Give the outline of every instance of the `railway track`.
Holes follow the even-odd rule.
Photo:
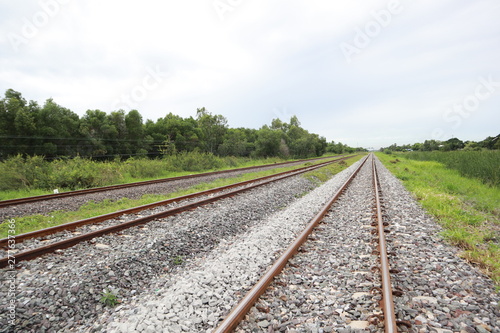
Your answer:
[[[377,246],[374,252],[379,256],[379,266],[374,268],[380,272],[381,285],[375,289],[380,291],[381,296],[380,305],[382,309],[382,315],[375,312],[373,318],[382,319],[385,333],[391,333],[398,332],[395,314],[392,285],[391,280],[390,265],[387,252],[387,244],[385,236],[386,231],[384,228],[390,224],[384,220],[382,212],[381,198],[378,175],[373,154],[366,157],[358,167],[331,198],[307,225],[306,227],[275,262],[255,285],[232,310],[218,327],[214,331],[214,333],[220,333],[231,332],[237,328],[239,324],[245,317],[257,301],[259,297],[263,295],[290,260],[301,248],[313,231],[322,221],[332,208],[334,204],[345,191],[356,176],[366,163],[371,165],[372,173],[374,206],[367,209],[374,211],[374,220],[371,224],[374,228],[372,233],[377,235],[376,241]],[[267,311],[263,306],[259,308]]]
[[[500,299],[492,283],[456,255],[456,251],[442,242],[435,224],[380,162],[367,160],[346,189],[340,189],[362,161],[357,162],[318,188],[303,177],[292,177],[173,216],[152,221],[140,228],[129,228],[117,234],[102,236],[48,256],[25,262],[14,269],[1,270],[6,275],[15,274],[17,287],[14,301],[0,288],[0,322],[8,315],[8,305],[14,303],[17,310],[15,326],[17,332],[48,331],[103,332],[208,332],[221,327],[232,311],[286,249],[302,233],[303,242],[266,289],[233,330],[237,332],[352,332],[358,329],[371,332],[459,332],[500,333]],[[389,269],[389,281],[383,282],[380,254],[383,244],[378,237],[386,235],[390,268],[400,268],[399,274]],[[393,304],[385,305],[384,284],[406,291],[403,296],[394,298]],[[103,290],[116,295],[121,303],[115,307],[102,306]],[[308,237],[302,231],[321,215],[321,219]],[[335,196],[339,197],[325,213],[325,207]],[[8,326],[0,328],[0,333],[13,331]]]
[[[324,159],[326,158],[320,158],[308,159],[289,162],[284,162],[258,166],[226,170],[190,175],[158,179],[153,180],[121,184],[106,186],[102,187],[78,190],[73,191],[50,194],[28,197],[5,200],[0,200],[0,208],[4,208],[28,203],[32,203],[56,199],[79,196],[82,195],[109,191],[148,185],[165,183],[183,180],[193,179],[211,176],[222,175],[237,172],[253,171],[265,168],[269,168],[284,167],[289,165],[293,165]]]
[[[315,170],[330,164],[339,162],[352,157],[343,157],[338,159],[330,160],[312,166],[302,167],[297,169],[217,188],[170,199],[116,212],[39,230],[9,238],[0,239],[0,247],[4,249],[4,253],[8,252],[9,243],[15,238],[16,249],[22,251],[10,256],[6,255],[0,259],[0,268],[11,266],[25,260],[33,259],[54,251],[70,247],[82,242],[111,233],[115,233],[125,229],[144,224],[150,221],[167,217],[238,194],[277,181]],[[69,232],[82,227],[99,223],[112,220],[109,224],[97,230],[87,231],[75,236]],[[124,222],[117,220],[119,216],[134,214],[147,211],[151,213],[142,213],[147,216],[136,217]],[[34,248],[23,249],[21,243],[38,237],[38,241],[34,243]],[[43,238],[57,233],[62,234],[62,239],[55,238],[49,239]],[[150,210],[160,207],[168,207],[159,212]],[[203,198],[196,201],[192,200],[196,198]]]

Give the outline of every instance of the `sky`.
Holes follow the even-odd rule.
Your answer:
[[[210,113],[224,115],[230,127],[259,128],[277,118],[287,122],[295,114],[305,129],[333,141],[353,146],[378,149],[389,145],[422,142],[427,139],[446,140],[453,137],[476,141],[500,134],[500,2],[496,0],[418,0],[349,1],[303,0],[164,0],[120,1],[33,0],[14,1],[0,0],[0,97],[8,88],[21,92],[24,98],[43,104],[48,98],[82,116],[88,110],[98,109],[106,112],[137,109],[143,117],[154,121],[170,113],[186,117],[195,116],[197,108],[205,107]]]

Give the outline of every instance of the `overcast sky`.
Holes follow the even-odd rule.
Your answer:
[[[500,133],[500,4],[498,0],[339,1],[329,0],[168,0],[164,1],[72,0],[11,1],[0,0],[0,94],[11,88],[21,92],[26,99],[44,103],[47,97],[81,115],[90,108],[106,111],[138,109],[145,119],[155,120],[171,112],[184,117],[195,116],[197,108],[206,107],[208,111],[225,116],[231,127],[258,128],[276,118],[286,121],[295,114],[303,127],[326,138],[353,146],[374,147],[420,142],[431,138],[445,140],[454,136],[464,140],[480,140]]]

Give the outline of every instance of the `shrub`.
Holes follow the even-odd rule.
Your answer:
[[[166,158],[170,171],[201,171],[220,168],[224,165],[222,158],[218,157],[211,153],[202,153],[195,151],[190,153],[185,152],[179,153],[175,155],[171,155]]]
[[[40,189],[51,190],[57,188],[61,188],[74,189],[96,187],[115,182],[122,177],[119,171],[113,166],[113,162],[98,162],[77,157],[69,160],[57,160],[50,162],[39,156],[28,157],[16,156],[0,163],[0,190]]]
[[[158,159],[132,158],[123,163],[123,172],[128,174],[133,178],[151,178],[160,176],[165,173],[167,168],[167,164],[164,160]]]
[[[29,157],[25,159],[20,155],[8,159],[0,164],[0,190],[16,190],[21,188],[28,189],[44,186],[47,180],[47,175],[51,173],[50,168],[41,156]]]

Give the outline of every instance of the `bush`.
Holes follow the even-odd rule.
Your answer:
[[[47,176],[51,173],[47,164],[41,156],[29,157],[25,159],[20,155],[8,159],[0,164],[0,190],[6,190],[29,189],[45,185]]]
[[[53,174],[52,181],[48,183],[48,187],[43,187],[48,189],[60,187],[63,188],[75,189],[97,187],[117,182],[122,176],[115,162],[98,162],[78,157],[71,160],[58,160],[51,163]]]
[[[135,158],[131,158],[124,162],[122,166],[123,172],[129,175],[133,178],[149,178],[158,177],[166,173],[167,167],[167,163],[163,160],[159,159]]]
[[[166,156],[160,159],[132,158],[122,162],[118,159],[106,162],[77,157],[70,159],[59,159],[52,161],[46,161],[43,156],[24,157],[19,155],[0,162],[0,191],[50,190],[59,189],[71,190],[96,187],[131,181],[142,180],[146,178],[155,178],[168,177],[170,172],[199,172],[230,167],[236,167],[250,160],[246,158],[239,158],[228,156],[222,158],[210,153],[204,153],[197,151],[184,152]],[[274,158],[259,163],[270,163],[280,161]]]
[[[169,170],[174,171],[201,171],[220,168],[224,165],[223,160],[211,153],[202,153],[195,151],[190,153],[185,152],[179,153],[175,155],[171,155],[164,158],[166,159]]]
[[[39,156],[28,157],[24,158],[18,155],[0,163],[0,190],[4,191],[8,190],[37,189],[51,190],[57,188],[61,188],[74,189],[96,187],[101,186],[115,182],[121,178],[121,175],[111,162],[103,163],[77,157],[70,160],[57,160],[50,162]]]

